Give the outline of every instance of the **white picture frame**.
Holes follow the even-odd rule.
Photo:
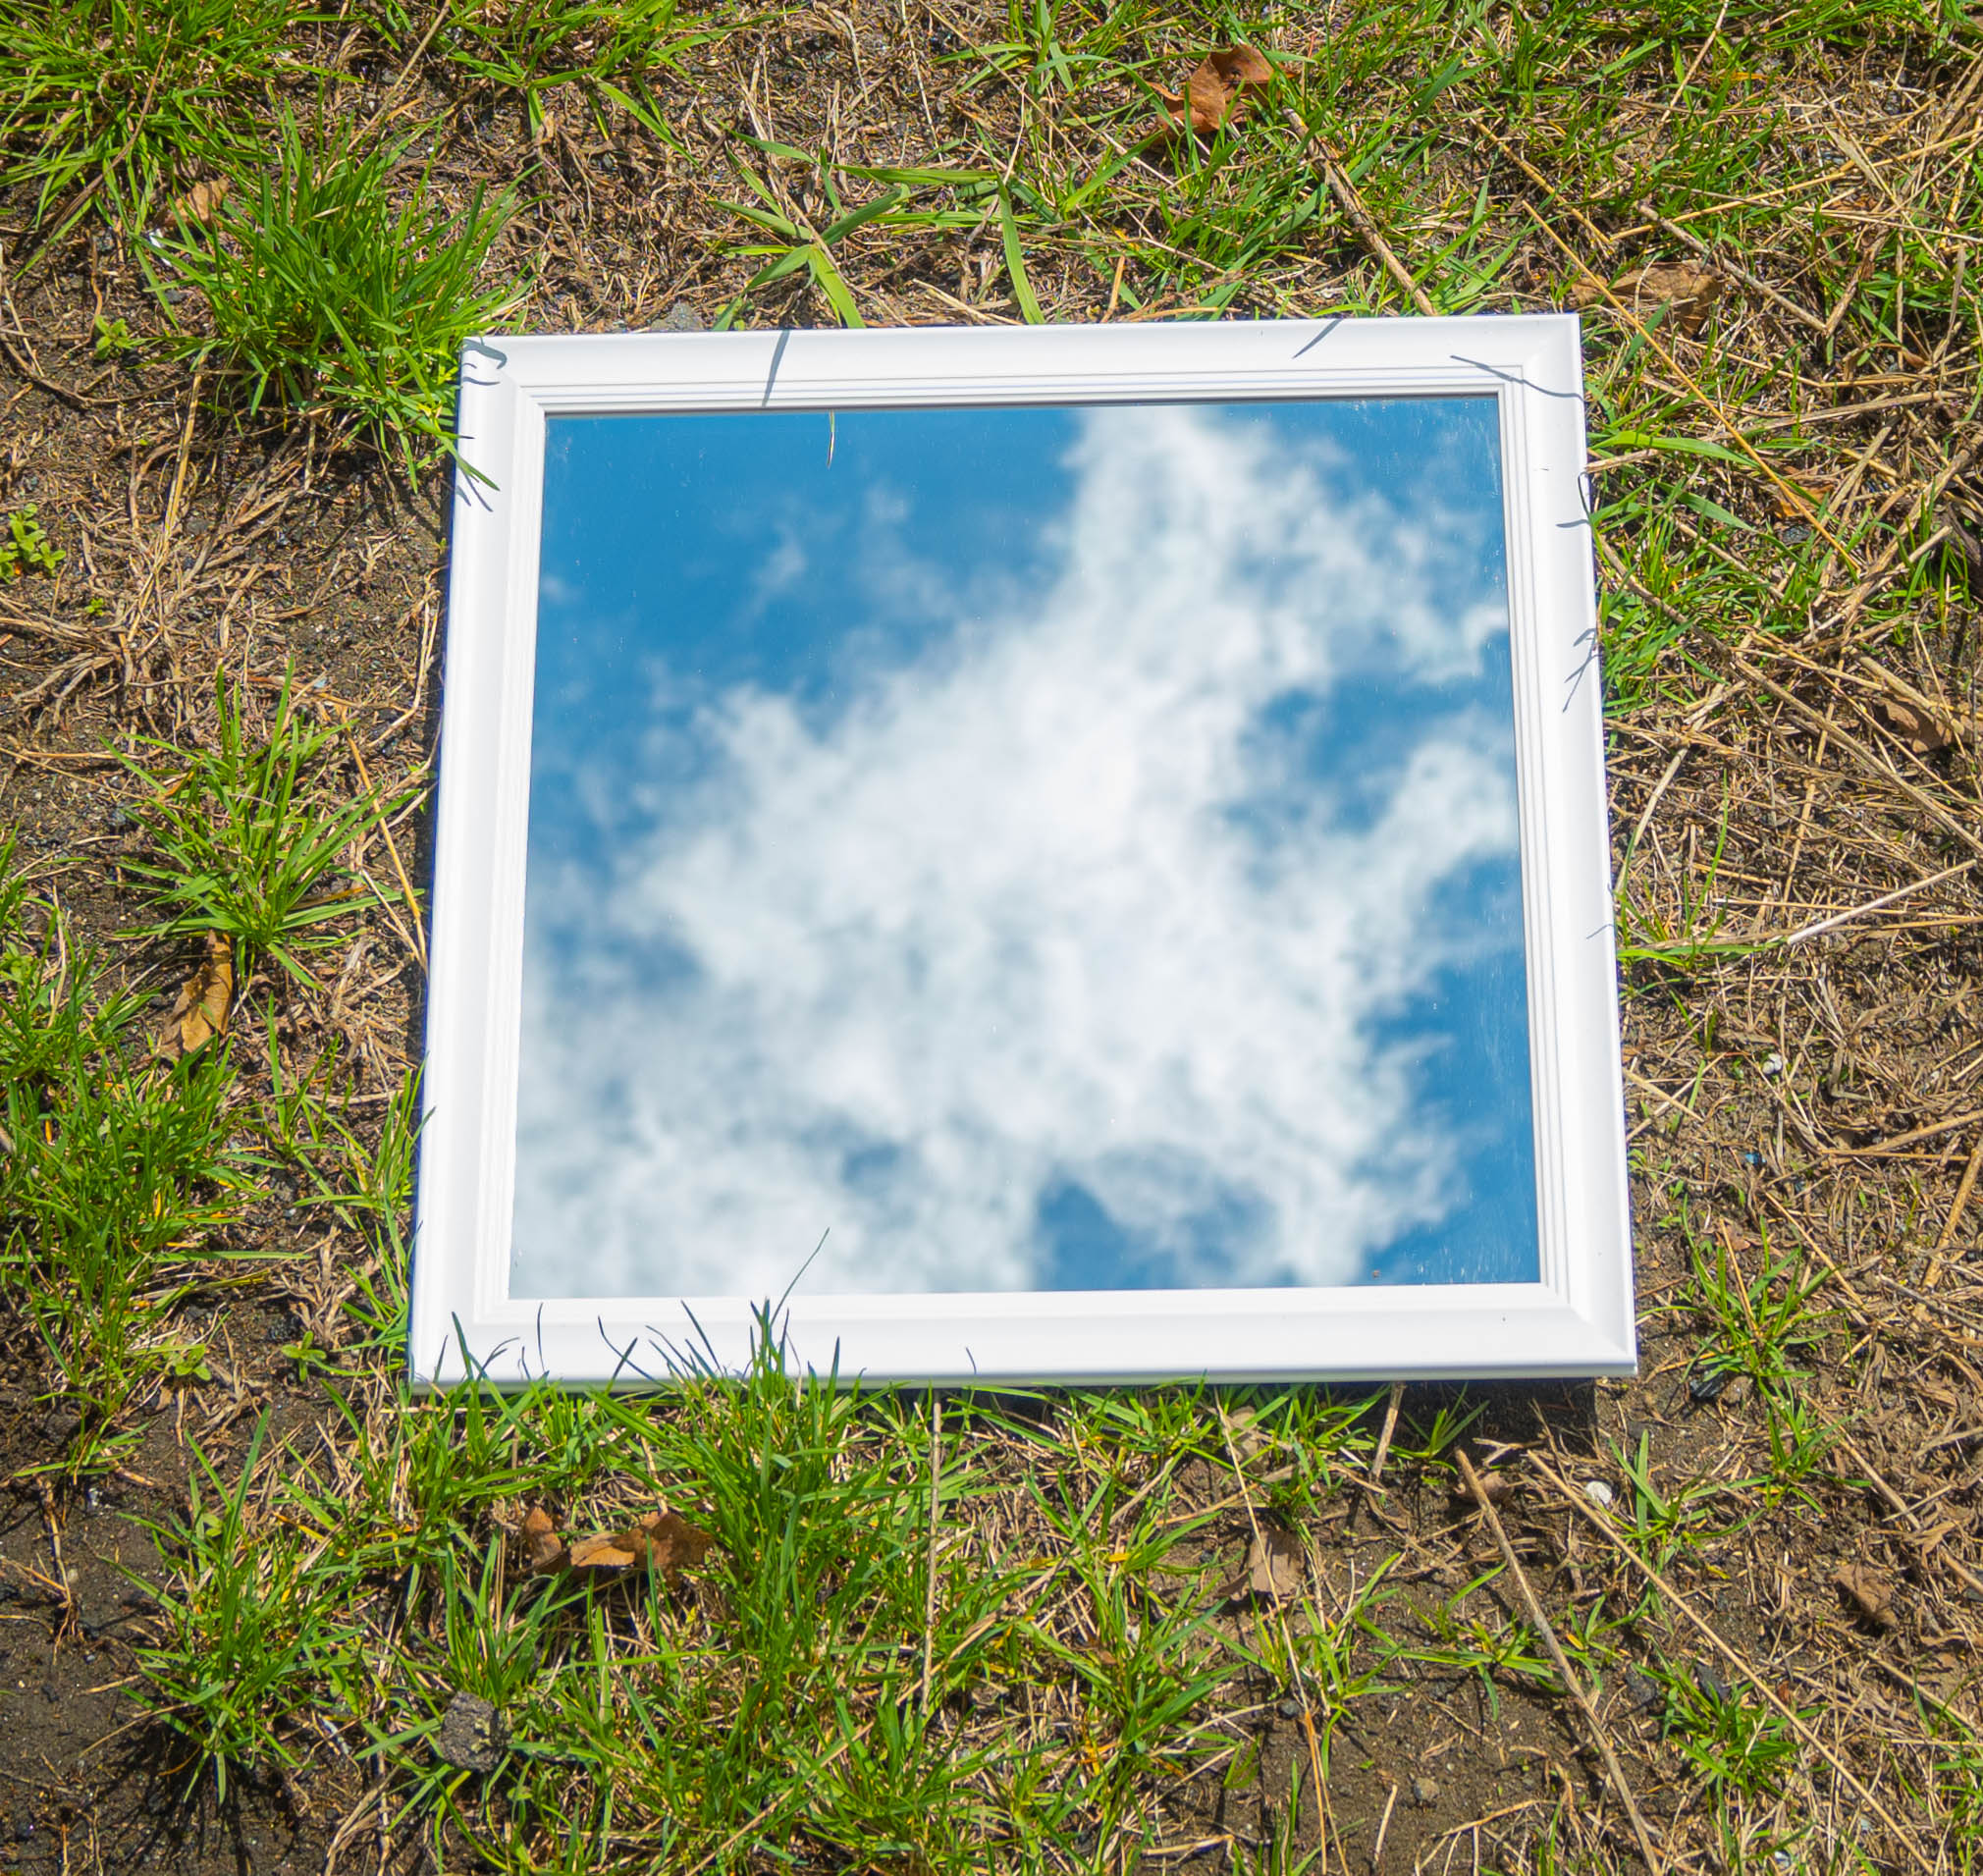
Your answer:
[[[1025,403],[1492,395],[1499,408],[1541,1276],[1537,1282],[1293,1289],[791,1297],[778,1322],[794,1364],[841,1381],[950,1384],[1353,1381],[1623,1374],[1636,1367],[1628,1193],[1580,340],[1574,315],[1498,317],[501,337],[469,341],[462,357],[449,593],[408,1358],[417,1387],[462,1381],[651,1385],[689,1358],[738,1370],[750,1360],[756,1306],[744,1298],[533,1298],[509,1295],[532,687],[546,423],[561,414]]]

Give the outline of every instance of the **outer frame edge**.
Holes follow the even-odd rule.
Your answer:
[[[1529,425],[1554,472],[1582,478],[1584,455],[1579,322],[1574,314],[1480,320],[1381,320],[1040,329],[909,328],[851,333],[502,337],[465,346],[460,409],[465,461],[513,489],[519,479],[523,405],[537,418],[563,410],[739,407],[736,393],[762,386],[763,404],[798,408],[808,402],[1028,402],[1028,384],[1071,401],[1068,379],[1118,386],[1115,396],[1152,396],[1146,370],[1175,383],[1178,357],[1239,340],[1261,349],[1250,368],[1279,382],[1256,395],[1290,396],[1285,342],[1313,331],[1295,357],[1348,326],[1360,353],[1354,364],[1317,366],[1309,395],[1430,395],[1488,389],[1471,370],[1519,385],[1520,403],[1546,406]],[[1500,1326],[1531,1337],[1527,1353],[1325,1365],[1169,1363],[959,1371],[955,1363],[892,1363],[838,1376],[844,1385],[1139,1385],[1166,1379],[1242,1382],[1545,1377],[1634,1373],[1636,1357],[1615,969],[1609,918],[1609,860],[1591,562],[1586,527],[1575,547],[1581,568],[1562,594],[1588,637],[1593,700],[1576,736],[1541,767],[1593,775],[1573,838],[1550,837],[1548,862],[1587,872],[1595,835],[1609,1061],[1585,1024],[1593,959],[1578,960],[1585,997],[1562,996],[1555,1014],[1561,1178],[1584,1203],[1559,1193],[1568,1259],[1559,1282],[1521,1286],[1532,1301]],[[469,901],[492,904],[502,862],[467,814],[468,792],[501,754],[478,746],[493,725],[452,720],[444,710],[436,816],[434,924],[407,1351],[409,1382],[420,1392],[469,1379],[462,1354],[497,1385],[523,1386],[539,1374],[491,1371],[500,1350],[520,1348],[529,1303],[496,1303],[509,1243],[490,1244],[465,1184],[487,1190],[491,1168],[486,1088],[471,1089],[462,1070],[464,1005],[489,990],[488,933],[475,984],[443,983],[472,941]],[[519,615],[509,567],[516,518],[503,505],[465,509],[458,472],[444,659],[444,700],[489,684],[490,642],[513,642]],[[1460,1300],[1456,1286],[1399,1286],[1329,1294],[1389,1301],[1389,1310],[1346,1309],[1392,1344]],[[893,349],[926,360],[943,351],[1055,367],[1041,374],[986,368],[892,391],[887,373],[865,369]],[[595,1318],[601,1348],[626,1348],[645,1338],[654,1300],[601,1299]],[[665,1378],[595,1359],[550,1361],[553,1378],[573,1386],[645,1386]],[[1575,1108],[1601,1095],[1611,1123],[1600,1131],[1604,1164],[1569,1169],[1572,1151],[1592,1123],[1569,1124]],[[1545,552],[1548,520],[1528,486],[1530,547],[1564,584],[1565,555]],[[463,1105],[478,1108],[482,1149],[464,1152],[475,1126],[453,1102],[457,1083]],[[839,1299],[807,1299],[807,1313],[830,1319]],[[563,1356],[579,1355],[562,1322],[551,1337]],[[471,376],[470,356],[500,364],[488,380]],[[629,391],[621,372],[646,362],[644,384]],[[1128,340],[1137,370],[1107,363]],[[745,348],[766,379],[736,375]],[[925,1298],[938,1314],[968,1298]],[[1492,1309],[1474,1326],[1491,1343]],[[1548,917],[1563,909],[1553,885]]]

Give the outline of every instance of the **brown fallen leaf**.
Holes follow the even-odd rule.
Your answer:
[[[1833,1583],[1853,1613],[1863,1621],[1884,1632],[1898,1628],[1898,1619],[1892,1607],[1892,1588],[1885,1577],[1865,1566],[1847,1564],[1834,1575]]]
[[[519,1536],[526,1570],[532,1574],[542,1574],[562,1568],[566,1559],[565,1544],[543,1507],[533,1507],[520,1522]]]
[[[1887,724],[1907,745],[1914,754],[1924,756],[1948,747],[1956,740],[1955,728],[1933,712],[1903,699],[1880,698],[1877,705]]]
[[[1228,1601],[1251,1595],[1276,1601],[1299,1594],[1304,1581],[1304,1563],[1300,1543],[1293,1534],[1272,1524],[1259,1524],[1249,1544],[1241,1574],[1233,1578],[1219,1592],[1219,1600]]]
[[[1158,134],[1168,138],[1186,128],[1202,138],[1211,138],[1222,125],[1237,121],[1246,111],[1252,94],[1264,88],[1273,77],[1273,67],[1257,49],[1243,44],[1212,49],[1189,76],[1183,93],[1173,93],[1156,86],[1158,96],[1169,109]]]
[[[548,1512],[540,1505],[519,1516],[511,1506],[496,1508],[496,1520],[509,1534],[528,1573],[540,1575],[570,1569],[610,1580],[645,1563],[677,1581],[682,1570],[700,1563],[716,1539],[670,1510],[647,1513],[627,1528],[582,1537],[568,1544]]]
[[[230,186],[228,178],[221,177],[196,183],[183,195],[175,199],[172,205],[173,212],[183,218],[194,220],[209,226],[228,193]]]
[[[572,1569],[617,1572],[629,1569],[638,1559],[630,1533],[597,1535],[579,1540],[570,1550],[566,1559]]]
[[[683,1569],[699,1564],[716,1539],[672,1511],[649,1513],[627,1529],[583,1539],[569,1548],[568,1567],[616,1576],[643,1563],[667,1576],[671,1582],[678,1581]]]
[[[1229,1433],[1235,1450],[1242,1461],[1256,1458],[1271,1444],[1270,1437],[1256,1424],[1257,1416],[1254,1410],[1242,1407],[1234,1409],[1227,1416]]]
[[[226,1030],[234,990],[234,969],[231,941],[219,933],[208,933],[203,959],[182,985],[157,1045],[173,1060],[193,1053]]]
[[[1666,263],[1653,263],[1632,270],[1613,283],[1611,293],[1635,311],[1664,304],[1672,307],[1677,328],[1688,338],[1697,335],[1724,289],[1725,281],[1715,270],[1696,261]],[[1573,305],[1581,310],[1605,300],[1604,291],[1593,282],[1583,281],[1572,288],[1569,296]]]
[[[1489,1502],[1498,1507],[1512,1495],[1515,1483],[1510,1476],[1492,1469],[1478,1473],[1481,1487]],[[1456,1481],[1452,1490],[1452,1496],[1456,1504],[1472,1508],[1476,1504],[1474,1494],[1463,1481]]]

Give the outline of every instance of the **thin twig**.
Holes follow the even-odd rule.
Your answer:
[[[392,106],[441,26],[452,11],[451,0],[441,0],[428,27],[381,99],[379,106],[360,134],[360,140],[371,135],[382,127]]]
[[[1384,1417],[1369,1468],[1369,1479],[1372,1485],[1379,1484],[1400,1413],[1403,1389],[1403,1382],[1393,1382],[1390,1388]]]
[[[1983,1109],[1971,1110],[1890,1137],[1865,1147],[1827,1148],[1828,1152],[1844,1156],[1879,1156],[1899,1152],[1909,1147],[1969,1125],[1983,1118]]]
[[[1437,307],[1393,251],[1366,208],[1359,193],[1325,142],[1290,107],[1285,114],[1290,125],[1304,140],[1317,169],[1355,231],[1422,315],[1437,317]]]
[[[1712,249],[1689,230],[1652,211],[1647,204],[1639,203],[1639,212],[1648,216],[1653,226],[1679,240],[1698,256],[1760,295],[1780,309],[1815,331],[1822,333],[1826,330],[1826,322],[1765,280]]]
[[[1813,725],[1826,727],[1837,742],[1850,751],[1877,777],[1891,784],[1930,815],[1974,853],[1983,857],[1983,840],[1950,811],[1879,760],[1870,747],[1834,723],[1828,724],[1826,719],[1744,659],[1738,658],[1735,665],[1749,678]]]
[[[419,906],[377,793],[372,783],[357,740],[352,731],[348,711],[340,709],[340,723],[362,783],[373,808],[375,822],[383,837],[406,902],[410,927],[406,935],[410,936],[423,972],[428,969],[428,954]]]
[[[1871,1463],[1844,1429],[1833,1422],[1830,1430],[1895,1514],[1918,1539],[1922,1534],[1918,1518],[1910,1506]],[[1931,1554],[1972,1592],[1983,1596],[1983,1581],[1939,1546],[1917,1542],[1914,1547],[1925,1564]]]
[[[1814,497],[1785,477],[1757,452],[1732,416],[1709,396],[1647,325],[1635,313],[1530,203],[1523,204],[1538,228],[1557,245],[1600,295],[1680,380],[1687,390],[1716,418],[1731,439],[1772,484],[1784,494],[1814,531],[1826,540],[1851,569],[1858,570],[1858,563],[1848,548],[1827,527]]]
[[[1684,212],[1674,219],[1690,221],[1727,213],[1732,209],[1772,203],[1821,188],[1858,174],[1856,166],[1849,164],[1770,189],[1742,196],[1724,197]],[[1922,159],[1966,140],[1966,132],[1939,135],[1905,155]],[[1638,224],[1619,230],[1609,239],[1619,242],[1627,241],[1649,231],[1653,224]],[[1906,157],[1896,157],[1888,166],[1896,166]]]
[[[1634,829],[1626,848],[1628,858],[1635,852],[1664,792],[1675,778],[1689,752],[1689,745],[1683,744],[1674,756],[1655,785]]]
[[[1388,1828],[1401,1787],[1395,1782],[1391,1787],[1375,1837],[1370,1854],[1371,1876],[1378,1876]]]
[[[1566,1692],[1581,1716],[1613,1789],[1630,1821],[1646,1868],[1658,1876],[1662,1866],[1649,1830],[1612,1746],[1606,1729],[1573,1670],[1475,1469],[1464,1449],[1455,1454],[1463,1476],[1495,1539],[1508,1570],[1520,1591],[1530,1622],[1540,1635]]]
[[[1853,590],[1843,601],[1835,616],[1825,622],[1823,636],[1805,641],[1806,652],[1833,640],[1849,646],[1855,642],[1850,632],[1858,615],[1881,586],[1905,568],[1900,561],[1902,547],[1921,518],[1973,460],[1983,444],[1983,439],[1964,445],[1920,492],[1905,520],[1894,527],[1884,550]],[[1867,630],[1875,634],[1888,628],[1882,620]]]
[[[1931,1264],[1924,1287],[1933,1288],[1939,1275],[1944,1256],[1952,1245],[1983,1166],[1983,1137],[1979,1137],[1966,1164],[1947,1220],[1935,1248]]]
[[[1785,947],[1793,946],[1847,923],[1884,908],[1902,899],[1966,873],[1978,863],[1972,858],[1934,875],[1914,882],[1868,902],[1829,916],[1799,929],[1780,940]]]

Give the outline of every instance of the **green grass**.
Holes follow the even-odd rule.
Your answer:
[[[112,1463],[136,1435],[127,1412],[144,1405],[162,1378],[199,1358],[173,1329],[172,1311],[196,1259],[211,1258],[248,1181],[246,1166],[228,1142],[231,1072],[225,1045],[171,1066],[151,1058],[134,998],[102,986],[96,958],[75,940],[55,893],[17,871],[11,843],[0,850],[0,1099],[7,1146],[0,1163],[0,1289],[42,1346],[53,1393],[81,1417],[77,1442],[47,1460],[47,1469],[90,1471]]]
[[[413,798],[412,790],[383,802],[364,792],[343,797],[326,774],[326,754],[339,743],[336,728],[309,721],[286,677],[264,736],[250,733],[242,691],[216,674],[214,744],[164,777],[128,758],[125,765],[147,791],[136,812],[154,857],[130,863],[127,869],[163,915],[136,935],[154,937],[215,933],[238,946],[242,973],[266,958],[305,985],[316,982],[304,959],[339,940],[330,927],[368,906],[385,905],[396,893],[373,883],[356,856],[365,837]]]
[[[263,1041],[271,1078],[271,1095],[261,1116],[266,1173],[288,1175],[297,1183],[297,1209],[337,1225],[364,1248],[348,1268],[343,1359],[400,1360],[403,1353],[407,1317],[408,1221],[419,1122],[419,1075],[409,1075],[391,1092],[380,1120],[367,1126],[352,1110],[353,1078],[342,1065],[342,1044],[333,1040],[303,1073],[286,1073],[273,1008],[265,1008]],[[322,1365],[322,1350],[302,1343],[284,1350],[306,1368]]]
[[[1227,1745],[1206,1705],[1253,1648],[1207,1622],[1200,1526],[1163,1519],[1161,1501],[1049,1450],[1032,1478],[995,1478],[985,1468],[995,1419],[956,1407],[938,1445],[919,1403],[801,1384],[768,1333],[741,1382],[689,1374],[669,1403],[536,1390],[512,1399],[475,1391],[375,1420],[346,1410],[339,1447],[276,1451],[260,1432],[227,1478],[202,1459],[188,1514],[160,1531],[172,1564],[161,1639],[142,1654],[147,1703],[194,1751],[194,1776],[222,1782],[292,1766],[325,1729],[404,1781],[400,1799],[444,1841],[466,1842],[494,1869],[563,1871],[581,1850],[598,1867],[686,1867],[760,1835],[859,1866],[908,1857],[933,1870],[1049,1867],[1074,1835],[1139,1842],[1144,1783],[1183,1775]],[[498,1520],[527,1494],[581,1531],[664,1499],[713,1533],[718,1546],[689,1587],[636,1576],[616,1584],[520,1576]],[[431,1743],[456,1693],[487,1698],[506,1715],[508,1750],[493,1772],[473,1774],[432,1757]],[[1017,1488],[1041,1510],[1040,1539],[1003,1558],[987,1555],[956,1515],[977,1499]],[[1063,1702],[1074,1720],[1059,1742],[971,1742],[960,1717],[1008,1713],[1044,1696]]]
[[[302,70],[283,44],[295,16],[281,0],[23,0],[8,10],[0,71],[0,188],[28,190],[36,225],[56,217],[56,232],[91,206],[136,230],[154,213],[163,194],[200,169],[243,161],[255,154],[256,137],[241,108]]]
[[[869,322],[865,283],[884,255],[921,255],[995,317],[1031,322],[1071,304],[1088,317],[1099,286],[1116,311],[1192,316],[1403,310],[1402,290],[1368,259],[1312,163],[1313,141],[1330,149],[1416,283],[1439,312],[1488,310],[1545,290],[1560,301],[1570,289],[1673,248],[1619,234],[1655,214],[1686,217],[1696,237],[1789,281],[1817,314],[1850,292],[1852,311],[1811,361],[1719,345],[1742,298],[1740,290],[1711,315],[1688,383],[1675,379],[1658,309],[1635,326],[1599,304],[1585,315],[1592,457],[1602,464],[1591,512],[1606,577],[1600,619],[1612,708],[1628,711],[1703,689],[1714,649],[1736,638],[1800,630],[1837,556],[1821,531],[1786,529],[1756,457],[1783,473],[1819,439],[1746,418],[1728,434],[1719,413],[1808,402],[1811,372],[1879,371],[1912,334],[1977,326],[1950,244],[1915,218],[1869,254],[1828,233],[1808,191],[1780,192],[1786,148],[1810,148],[1813,173],[1845,166],[1787,102],[1796,85],[1832,85],[1867,48],[1909,45],[1916,60],[1960,59],[1975,30],[1967,13],[1936,0],[1732,7],[1657,4],[1596,10],[1563,1],[1503,17],[1441,0],[1364,6],[1332,24],[1250,115],[1207,143],[1154,148],[1155,86],[1175,86],[1207,42],[1300,30],[1303,17],[1183,19],[1154,4],[1015,4],[999,38],[947,52],[943,71],[971,114],[931,158],[899,165],[851,162],[795,138],[735,140],[747,195],[725,205],[762,233],[730,249],[753,270],[724,320]],[[1724,943],[1673,929],[1631,940],[1687,967],[1740,954]],[[1926,562],[1872,599],[1869,616],[1900,617],[1952,573]],[[1864,511],[1841,524],[1818,490],[1815,520],[1862,559],[1882,547],[1881,524]],[[1653,85],[1673,93],[1671,130],[1648,143],[1630,102]],[[1510,194],[1533,191],[1518,158],[1539,177],[1552,234]],[[1973,214],[1974,179],[1957,181],[1948,215]],[[811,189],[819,212],[794,212]]]
[[[449,428],[460,343],[497,325],[520,295],[520,286],[482,284],[483,270],[510,213],[508,195],[475,190],[459,209],[448,206],[420,172],[404,173],[409,140],[382,144],[345,121],[313,129],[285,109],[273,125],[270,147],[233,165],[228,196],[205,224],[185,217],[147,264],[162,289],[167,280],[195,293],[207,308],[207,330],[182,329],[176,348],[226,387],[248,416],[268,409],[318,416],[396,457],[409,473],[453,448]]]
[[[7,514],[5,535],[0,535],[0,582],[17,580],[29,571],[52,577],[58,574],[68,556],[49,541],[39,521],[37,505],[27,504]]]
[[[516,0],[515,4],[492,5],[483,0],[454,0],[434,36],[435,54],[477,90],[520,100],[531,136],[545,130],[548,101],[563,88],[582,97],[588,115],[603,122],[607,106],[617,106],[655,135],[670,141],[666,104],[652,86],[657,79],[679,79],[682,56],[735,28],[734,19],[684,18],[678,0],[623,0],[619,5],[594,0]],[[397,38],[414,40],[428,24],[426,15],[398,17]]]
[[[336,1682],[343,1639],[325,1576],[312,1568],[312,1547],[292,1529],[263,1528],[252,1502],[270,1487],[261,1466],[268,1424],[264,1416],[230,1479],[195,1446],[186,1514],[149,1527],[173,1566],[164,1588],[146,1585],[161,1607],[156,1639],[138,1648],[143,1706],[179,1734],[191,1748],[187,1784],[193,1789],[210,1777],[222,1802],[240,1774],[295,1769],[303,1761],[279,1717],[312,1688]]]

